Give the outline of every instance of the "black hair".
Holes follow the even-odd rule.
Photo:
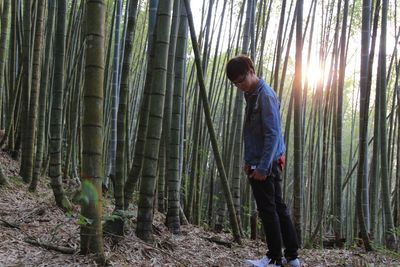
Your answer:
[[[231,58],[227,64],[226,69],[226,74],[229,79],[229,80],[233,81],[237,79],[238,77],[246,75],[250,70],[254,70],[254,65],[252,61],[248,56],[244,55],[238,55],[237,57]]]

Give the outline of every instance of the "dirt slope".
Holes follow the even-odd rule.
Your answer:
[[[10,182],[9,186],[0,188],[0,266],[95,266],[93,258],[79,255],[79,227],[77,223],[79,211],[78,205],[71,213],[65,214],[55,206],[48,179],[43,177],[38,186],[38,192],[34,193],[28,192],[27,187],[18,175],[18,163],[9,158],[7,154],[1,152],[0,161]],[[137,238],[134,232],[135,218],[128,222],[125,238],[116,246],[111,246],[111,242],[106,239],[105,244],[105,252],[110,266],[243,266],[244,259],[263,257],[267,246],[261,241],[244,240],[242,247],[234,243],[230,248],[208,240],[214,237],[229,242],[231,236],[227,234],[216,234],[191,225],[182,226],[182,234],[178,236],[170,235],[163,223],[165,219],[164,215],[157,213],[155,217],[155,243],[147,244]],[[352,250],[300,250],[303,266],[400,266],[400,259],[392,258],[385,256],[380,253],[365,253],[358,249]],[[50,243],[57,246],[74,250],[74,254],[64,254],[60,252],[40,247],[27,242],[29,240],[42,243]],[[106,202],[106,212],[110,212],[112,208],[109,198]]]

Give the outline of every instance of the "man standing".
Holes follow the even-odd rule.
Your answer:
[[[297,252],[298,248],[297,236],[286,205],[282,198],[281,180],[280,176],[285,160],[284,156],[285,146],[282,134],[279,110],[280,106],[278,98],[272,88],[256,75],[253,62],[246,55],[240,55],[231,59],[226,66],[226,73],[229,80],[245,94],[246,106],[244,128],[243,132],[245,149],[244,154],[245,165],[244,170],[248,176],[256,202],[258,211],[264,227],[268,249],[266,256],[259,260],[246,260],[246,264],[253,266],[282,266],[282,261],[286,262],[292,267],[299,267],[300,263]],[[284,258],[282,258],[282,240],[285,247]]]

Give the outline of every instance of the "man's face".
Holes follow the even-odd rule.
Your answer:
[[[251,82],[251,78],[252,72],[250,71],[243,75],[239,76],[238,78],[232,81],[233,84],[242,91],[244,92],[248,92],[253,90],[253,87]]]

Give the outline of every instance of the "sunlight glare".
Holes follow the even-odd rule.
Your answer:
[[[307,78],[308,86],[311,88],[316,85],[317,82],[321,79],[322,79],[321,74],[322,76],[322,72],[319,67],[318,64],[311,64],[307,66],[306,66],[305,70],[303,73],[303,83],[305,83]]]

